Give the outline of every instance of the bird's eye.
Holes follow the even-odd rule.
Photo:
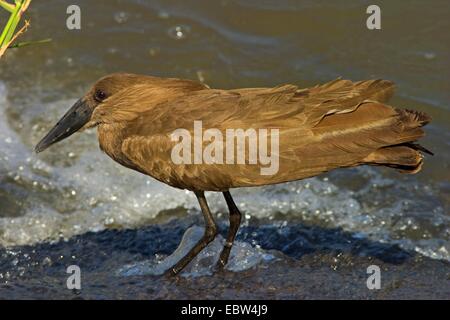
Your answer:
[[[107,97],[105,92],[101,90],[97,90],[95,94],[94,98],[97,102],[101,102]]]

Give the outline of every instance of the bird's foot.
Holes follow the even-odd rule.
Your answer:
[[[226,242],[218,260],[215,267],[215,270],[219,272],[223,272],[228,262],[231,249],[231,248],[233,244],[232,242]]]

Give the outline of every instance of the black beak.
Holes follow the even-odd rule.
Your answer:
[[[54,144],[70,136],[84,126],[90,119],[92,114],[92,110],[87,103],[80,99],[71,107],[68,111],[58,122],[36,146],[34,150],[38,153],[43,151],[53,144]]]

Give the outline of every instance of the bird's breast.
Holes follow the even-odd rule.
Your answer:
[[[124,166],[135,170],[140,171],[135,164],[130,161],[122,151],[121,147],[124,139],[124,135],[123,128],[118,125],[102,124],[98,126],[98,135],[99,145],[100,149],[104,152],[111,158],[120,164]]]

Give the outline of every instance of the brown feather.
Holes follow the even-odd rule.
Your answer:
[[[413,143],[424,135],[422,127],[431,120],[427,115],[414,111],[397,109],[383,103],[392,96],[394,87],[391,82],[383,80],[353,82],[339,79],[313,88],[301,89],[294,85],[284,85],[271,88],[255,88],[224,90],[213,89],[189,80],[163,79],[144,76],[140,82],[135,79],[96,108],[92,121],[98,124],[99,139],[102,150],[121,164],[149,175],[174,187],[195,190],[223,191],[236,187],[267,185],[306,178],[337,168],[366,164],[393,167],[403,171],[414,173],[420,170],[424,148]],[[223,132],[227,129],[275,128],[280,130],[279,169],[277,174],[263,177],[260,173],[261,165],[201,164],[191,164],[175,165],[171,160],[171,151],[176,143],[169,136],[175,129],[184,128],[193,133],[193,124],[197,119],[202,121],[203,129],[216,128]]]

